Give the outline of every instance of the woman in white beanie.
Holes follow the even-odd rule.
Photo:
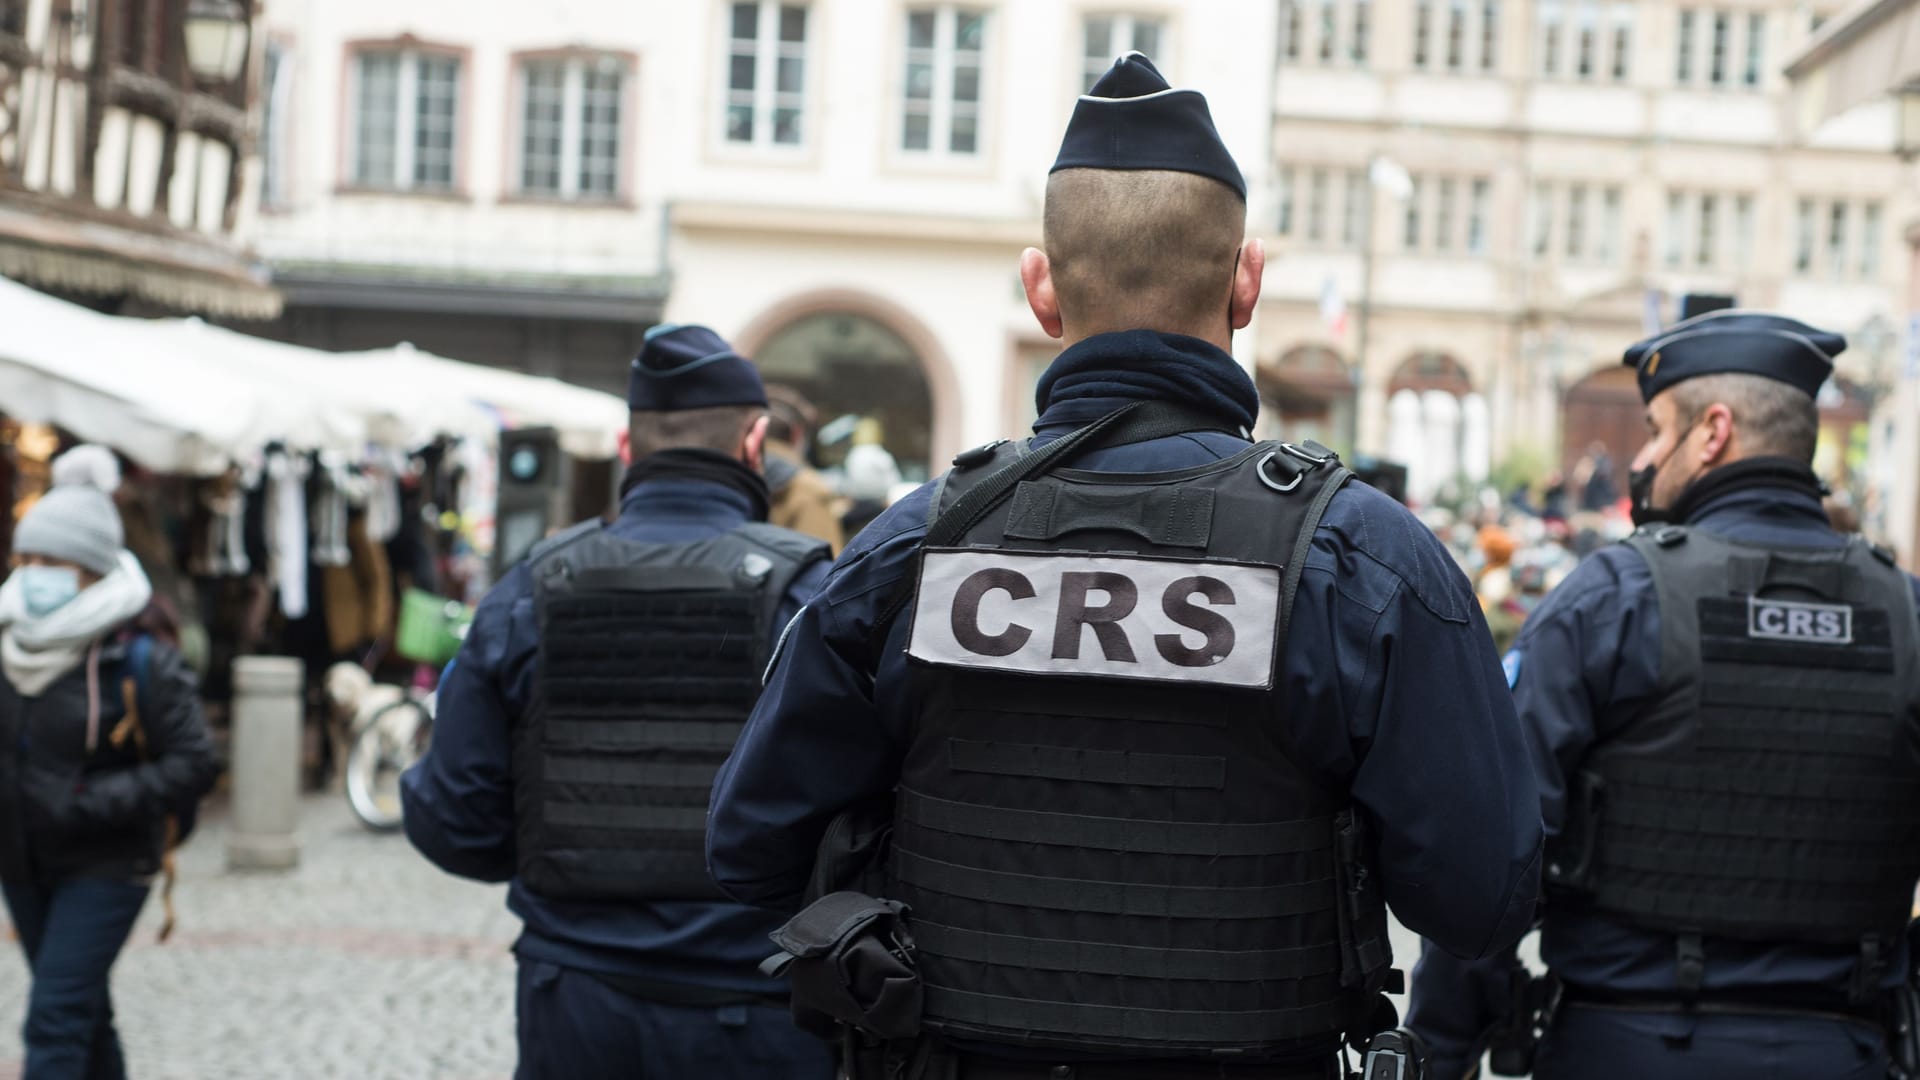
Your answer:
[[[172,820],[188,814],[214,782],[217,766],[193,679],[172,647],[132,629],[152,593],[138,562],[124,547],[121,521],[110,495],[119,477],[111,453],[97,447],[81,447],[54,462],[55,486],[21,519],[14,536],[14,571],[0,588],[0,746],[19,748],[0,757],[0,887],[33,976],[24,1033],[26,1080],[125,1078],[126,1070],[112,1021],[108,975],[162,866]]]

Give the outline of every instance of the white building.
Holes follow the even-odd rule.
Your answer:
[[[1037,242],[1044,180],[1075,98],[1118,52],[1143,47],[1175,82],[1206,90],[1224,137],[1258,189],[1268,149],[1275,4],[1243,0],[1093,4],[1055,0],[962,4],[892,0],[710,2],[559,0],[534,7],[452,0],[274,0],[266,194],[260,241],[289,305],[279,333],[316,346],[349,347],[409,339],[429,349],[618,388],[642,330],[657,319],[706,322],[819,401],[825,413],[876,415],[909,477],[1030,419],[1032,380],[1054,353],[1023,304],[1016,271],[1020,248]]]

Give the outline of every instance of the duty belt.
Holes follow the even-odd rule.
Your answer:
[[[1678,992],[1628,992],[1564,983],[1562,1001],[1566,1004],[1638,1011],[1690,1011],[1708,1014],[1767,1014],[1814,1017],[1882,1024],[1886,1021],[1886,1004],[1880,995],[1856,1004],[1845,990],[1821,985],[1787,985],[1772,987],[1746,987],[1705,991],[1691,998]]]

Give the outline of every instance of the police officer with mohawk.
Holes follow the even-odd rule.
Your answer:
[[[827,1045],[793,1028],[784,1008],[787,985],[756,970],[778,918],[726,899],[710,879],[701,854],[705,804],[712,778],[751,709],[774,637],[824,579],[828,549],[818,541],[765,524],[769,503],[762,468],[768,402],[755,366],[705,327],[668,325],[651,330],[629,377],[632,458],[617,519],[584,523],[540,544],[489,592],[441,686],[432,749],[402,780],[406,833],[416,848],[448,873],[487,882],[509,882],[508,907],[526,923],[517,944],[519,1080],[827,1080],[833,1068]]]
[[[1265,252],[1245,237],[1246,187],[1198,92],[1172,89],[1145,55],[1125,55],[1078,103],[1047,186],[1044,249],[1023,253],[1020,274],[1038,324],[1067,346],[1040,380],[1034,436],[961,453],[950,473],[896,504],[861,534],[786,634],[761,701],[715,786],[708,831],[709,865],[736,898],[790,911],[825,892],[777,936],[798,987],[851,980],[840,1017],[893,1040],[888,1074],[986,1080],[1220,1077],[1302,1080],[1343,1076],[1342,1044],[1394,1026],[1377,1008],[1391,977],[1385,911],[1468,958],[1509,947],[1532,918],[1541,850],[1537,793],[1493,649],[1470,587],[1438,541],[1399,505],[1359,483],[1322,447],[1249,442],[1259,396],[1228,348],[1259,300]],[[815,881],[816,852],[847,838],[846,821],[875,805],[891,838],[868,890]],[[1391,1032],[1375,1043],[1378,1076],[1412,1075],[1404,1039]],[[901,978],[861,979],[866,961],[900,967]],[[877,927],[885,948],[859,951]]]
[[[1550,842],[1541,949],[1552,976],[1536,987],[1508,957],[1467,964],[1443,949],[1428,949],[1415,973],[1410,1023],[1431,1044],[1436,1077],[1458,1080],[1491,1048],[1496,1072],[1555,1080],[1749,1080],[1880,1080],[1889,1074],[1886,1028],[1910,963],[1904,937],[1920,867],[1920,763],[1915,740],[1920,693],[1915,584],[1885,553],[1829,528],[1812,462],[1818,430],[1815,398],[1845,340],[1776,314],[1731,310],[1693,317],[1626,351],[1646,404],[1650,437],[1633,466],[1633,508],[1643,527],[1628,542],[1590,557],[1529,619],[1504,666],[1534,755]]]

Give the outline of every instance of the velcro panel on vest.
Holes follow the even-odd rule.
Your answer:
[[[548,598],[543,646],[542,718],[535,814],[542,842],[520,871],[531,887],[547,896],[598,899],[721,899],[706,870],[704,855],[705,812],[714,779],[756,701],[763,601],[758,590],[727,588],[695,567],[665,571],[681,588],[561,593]]]
[[[1794,940],[1848,944],[1904,925],[1912,897],[1915,852],[1920,852],[1920,782],[1907,758],[1895,642],[1912,638],[1893,633],[1888,611],[1872,607],[1709,595],[1696,599],[1699,667],[1693,725],[1683,750],[1657,756],[1603,756],[1598,770],[1606,782],[1595,900],[1600,907],[1657,926],[1752,940]]]

